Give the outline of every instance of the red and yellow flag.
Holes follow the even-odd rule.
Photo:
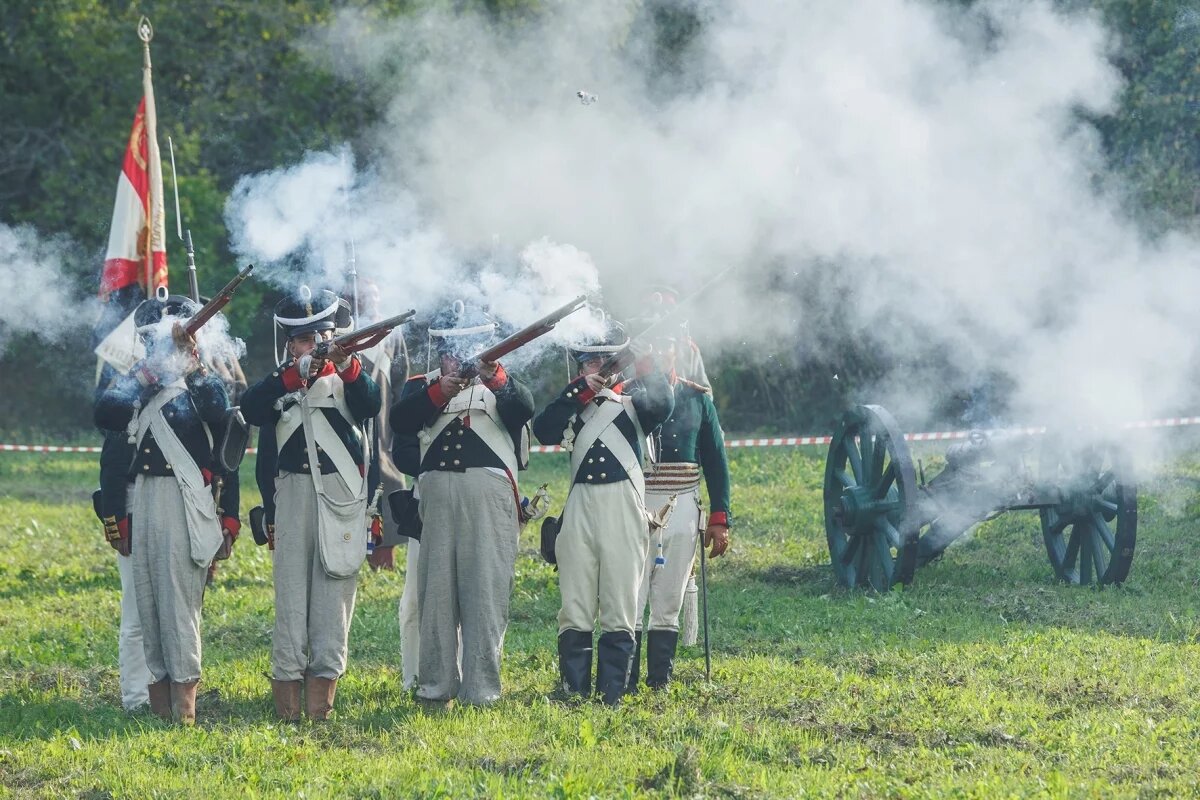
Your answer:
[[[156,117],[151,72],[148,37],[144,36],[144,95],[135,116],[118,183],[105,262],[100,282],[100,298],[107,300],[111,293],[136,283],[145,287],[146,296],[153,296],[158,287],[167,285],[168,278],[165,245],[165,225],[161,161],[156,135]]]

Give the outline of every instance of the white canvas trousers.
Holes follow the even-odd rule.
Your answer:
[[[118,667],[122,706],[127,710],[132,710],[149,703],[148,685],[153,682],[146,664],[142,630],[138,609],[133,560],[133,556],[116,555],[121,587],[120,623],[118,645]]]
[[[410,538],[404,548],[406,552],[406,565],[405,582],[399,602],[398,610],[401,650],[401,668],[403,684],[405,689],[415,688],[418,682],[420,649],[420,608],[418,592],[418,581],[420,542]]]
[[[470,468],[462,472],[432,471],[420,475],[420,509],[422,533],[418,562],[420,625],[419,697],[440,700],[456,698],[466,703],[481,704],[495,701],[500,695],[500,662],[513,584],[519,534],[516,500],[509,477],[483,468]]]
[[[176,683],[199,681],[201,670],[201,610],[208,565],[197,566],[193,560],[182,493],[175,477],[138,476],[131,491],[132,553],[135,592],[146,663],[153,684],[167,678]]]
[[[632,635],[635,627],[638,596],[649,540],[642,498],[627,480],[610,484],[575,484],[568,494],[556,547],[562,605],[559,615],[559,633],[568,630],[593,631],[598,616],[601,632],[627,631]]]
[[[649,605],[649,629],[677,631],[687,583],[696,553],[700,510],[698,497],[695,491],[678,494],[675,508],[665,530],[650,535],[649,551],[645,564],[637,606],[637,629],[643,631],[647,602]],[[648,491],[646,495],[646,505],[653,512],[669,502],[670,494],[661,494]],[[665,564],[656,569],[654,561],[658,555],[657,541],[661,534]]]
[[[311,475],[284,472],[275,479],[275,548],[273,555],[275,602],[275,623],[272,644],[272,677],[283,682],[301,680],[306,676],[337,680],[345,671],[348,652],[348,637],[355,604],[357,577],[333,578],[324,571],[318,547],[317,499]],[[336,474],[322,475],[325,492],[335,501],[348,501],[353,496]]]

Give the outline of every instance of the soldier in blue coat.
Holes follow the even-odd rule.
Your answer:
[[[637,596],[649,543],[643,464],[646,437],[670,416],[675,401],[667,378],[648,357],[638,360],[635,379],[615,384],[599,371],[607,360],[630,345],[621,325],[609,320],[607,332],[592,340],[575,344],[569,349],[579,374],[534,420],[534,434],[546,446],[560,443],[571,452],[571,483],[555,548],[562,602],[558,623],[558,649],[563,692],[582,697],[592,693],[593,632],[598,620],[601,633],[596,648],[596,691],[606,704],[619,705],[634,657]]]
[[[259,485],[269,481],[263,504],[272,509],[272,536],[276,621],[272,639],[272,688],[278,716],[286,721],[300,718],[302,688],[305,712],[311,720],[326,720],[333,706],[337,682],[347,667],[349,630],[354,608],[357,573],[367,555],[370,446],[365,424],[380,411],[380,393],[356,355],[349,355],[335,345],[323,356],[313,355],[317,345],[330,339],[335,329],[349,327],[348,308],[332,291],[302,288],[276,305],[275,322],[285,335],[288,360],[246,391],[241,404],[246,421],[263,429],[259,459],[265,459]]]
[[[109,431],[124,431],[133,450],[127,478],[133,483],[128,495],[128,526],[115,519],[117,551],[132,555],[135,588],[147,665],[152,682],[147,689],[152,712],[192,725],[201,663],[200,618],[207,569],[219,552],[226,556],[241,527],[238,518],[239,485],[236,473],[223,475],[213,446],[230,406],[222,383],[202,366],[195,340],[184,331],[180,321],[197,309],[187,297],[172,296],[143,302],[136,311],[135,322],[146,341],[147,355],[129,374],[116,378],[96,400],[94,411],[96,426]],[[119,501],[114,490],[109,502]]]

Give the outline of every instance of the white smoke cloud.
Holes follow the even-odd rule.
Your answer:
[[[1197,406],[1190,370],[1196,356],[1189,300],[1200,286],[1195,239],[1181,235],[1149,241],[1121,208],[1120,187],[1105,168],[1097,134],[1080,116],[1111,113],[1123,84],[1109,57],[1113,40],[1094,13],[1057,11],[1049,2],[990,2],[967,9],[903,0],[852,3],[629,0],[622,2],[555,2],[518,24],[439,8],[385,22],[346,10],[309,42],[310,53],[390,98],[387,119],[373,132],[369,171],[355,175],[339,155],[315,155],[299,167],[253,178],[241,184],[228,213],[243,252],[324,259],[342,269],[344,240],[352,232],[361,264],[408,308],[454,289],[500,299],[511,286],[462,254],[524,251],[517,263],[554,265],[538,274],[546,286],[562,273],[583,275],[592,263],[607,298],[628,302],[654,281],[674,282],[686,292],[733,264],[738,269],[689,307],[693,328],[708,347],[754,340],[772,351],[819,337],[786,296],[765,294],[780,270],[802,285],[835,265],[849,293],[838,314],[850,330],[888,326],[883,344],[901,365],[941,360],[967,375],[1006,374],[1016,381],[1014,417],[1024,422],[1112,424]],[[674,65],[657,62],[649,24],[653,8],[695,10],[705,26]],[[921,410],[944,387],[913,385],[898,371],[874,388]],[[349,190],[351,211],[336,211]]]
[[[66,239],[41,237],[32,226],[12,227],[0,224],[0,283],[8,300],[0,305],[0,353],[4,351],[16,335],[33,334],[45,342],[58,343],[89,330],[98,312],[98,303],[93,299],[76,298],[65,264],[79,257],[78,248]]]

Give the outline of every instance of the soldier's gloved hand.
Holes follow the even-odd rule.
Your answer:
[[[228,516],[222,517],[222,525],[223,541],[214,558],[216,560],[227,560],[231,555],[233,545],[240,531],[240,520]]]
[[[176,321],[173,325],[171,331],[172,339],[176,347],[180,352],[187,353],[195,351],[197,345],[195,337],[187,332],[184,326],[181,322]]]
[[[340,345],[331,344],[327,351],[326,359],[334,363],[336,369],[340,371],[347,367],[351,354],[346,352]]]
[[[705,530],[704,541],[704,546],[711,548],[709,554],[710,557],[719,557],[725,553],[729,544],[729,530],[728,526],[715,523],[710,523]]]
[[[585,376],[585,381],[588,387],[591,391],[593,395],[598,393],[603,389],[608,387],[608,380],[597,374],[590,374]]]
[[[105,518],[105,536],[111,547],[121,555],[126,556],[130,555],[131,549],[130,524],[128,516],[118,519],[111,517]]]
[[[488,382],[494,379],[499,366],[498,362],[479,361],[477,369],[480,377],[484,382]]]
[[[377,546],[374,550],[368,557],[368,562],[373,570],[394,570],[394,550],[393,546]]]
[[[450,375],[445,375],[439,378],[439,387],[443,397],[448,400],[453,398],[469,385],[470,381],[465,378],[461,378]]]

